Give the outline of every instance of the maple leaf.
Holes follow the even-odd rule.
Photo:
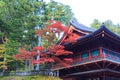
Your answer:
[[[27,53],[27,51],[23,49],[20,49],[18,50],[19,52],[25,54],[23,53]]]
[[[62,55],[68,55],[73,54],[73,52],[64,50],[64,54]]]
[[[15,54],[17,55],[13,55],[13,58],[17,60],[19,60],[20,56],[20,54]]]
[[[31,54],[31,56],[35,56],[38,55],[38,52],[32,51]]]
[[[52,63],[56,61],[52,58],[48,58],[48,60],[47,58],[48,62],[52,62]]]
[[[56,52],[58,50],[64,49],[64,46],[60,45],[52,45],[54,46],[50,46],[48,47],[50,52]]]
[[[63,59],[67,62],[73,62],[73,59],[71,58],[65,58]]]
[[[32,49],[35,50],[38,51],[36,50],[43,51],[45,50],[45,48],[41,46],[37,46]]]
[[[57,56],[64,55],[64,50],[57,50],[55,54]]]
[[[36,32],[35,33],[40,36],[44,35],[47,31],[47,29],[38,29],[34,31]]]
[[[34,60],[30,63],[34,65],[37,64],[41,64],[43,62],[38,60]]]
[[[42,57],[46,57],[49,56],[45,53],[41,53],[40,56]]]
[[[46,59],[47,58],[40,58],[39,62],[40,61],[44,61],[45,63]]]
[[[49,27],[52,28],[56,28],[62,31],[66,32],[68,28],[61,24],[61,22],[53,20],[49,20],[47,25],[47,27],[49,23]]]
[[[59,50],[57,51],[56,51],[55,55],[58,56],[62,55],[66,55],[73,54],[72,52],[63,50]]]
[[[72,42],[73,43],[77,41],[77,40],[80,36],[76,34],[71,32],[71,33],[68,34],[68,38],[67,38],[63,41],[64,43],[68,42]]]

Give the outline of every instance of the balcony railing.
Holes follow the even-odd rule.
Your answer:
[[[72,65],[75,66],[73,65],[84,64],[89,62],[93,62],[101,60],[108,60],[114,62],[120,63],[120,53],[107,49],[99,47],[101,48],[97,49],[91,50],[87,52],[87,51],[84,53],[80,53],[80,55],[74,58],[73,61]]]
[[[85,64],[99,61],[106,60],[118,63],[120,63],[120,53],[104,48],[100,47],[99,48],[87,51],[81,52],[76,56],[73,58],[73,62],[72,62],[71,66],[81,65]]]
[[[73,59],[73,61],[72,66],[76,65],[89,63],[95,61],[102,60],[103,56],[101,52],[101,49],[93,49],[95,50],[91,50],[79,53],[79,55]]]
[[[105,49],[102,49],[104,55],[106,60],[112,61],[115,62],[120,63],[120,53],[118,52],[117,52],[107,49],[103,48]]]

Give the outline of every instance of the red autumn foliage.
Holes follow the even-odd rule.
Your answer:
[[[60,45],[54,45],[49,47],[48,47],[50,52],[57,52],[55,51],[60,50],[64,49],[64,46]]]
[[[71,58],[65,58],[63,59],[67,62],[73,62],[73,59]]]
[[[38,60],[34,60],[33,59],[32,64],[42,64],[43,62],[43,64],[47,63],[51,63],[55,62],[53,58],[41,58]]]
[[[29,52],[25,50],[21,49],[19,50],[19,54],[14,55],[13,58],[15,58],[17,60],[29,60],[33,57],[37,55],[37,52]]]
[[[32,51],[30,55],[33,56],[35,56],[39,54],[38,52]]]
[[[38,60],[34,60],[30,63],[34,65],[35,64],[41,64],[43,62]]]
[[[72,52],[64,50],[57,50],[55,54],[56,56],[65,55],[74,54]]]
[[[43,35],[45,32],[45,30],[41,29],[39,29],[34,32],[39,35]]]
[[[60,21],[49,20],[46,24],[44,29],[39,29],[35,31],[36,33],[37,34],[41,36],[46,35],[46,32],[53,33],[58,33],[59,34],[61,32],[66,32],[67,31],[67,27],[66,27],[59,22]]]
[[[79,37],[80,36],[74,33],[69,33],[68,36],[68,38],[63,41],[64,43],[69,42],[74,42],[72,43],[76,42],[76,41]]]
[[[55,45],[57,44],[53,45],[49,47],[48,47],[47,51],[43,46],[38,46],[34,47],[32,51],[30,52],[29,52],[25,50],[19,50],[19,54],[17,54],[13,56],[16,59],[25,60],[29,60],[33,59],[32,60],[31,64],[43,64],[52,63],[56,63],[56,66],[61,67],[59,66],[63,66],[67,68],[71,67],[70,66],[70,63],[73,61],[72,58],[65,58],[69,55],[73,54],[73,52],[65,50],[64,47],[65,46],[59,45]],[[36,34],[39,35],[48,40],[50,41],[54,40],[52,39],[57,37],[56,36],[55,34],[59,33],[58,34],[62,31],[62,32],[66,32],[67,30],[67,28],[60,23],[60,22],[52,20],[49,20],[46,25],[44,29],[40,29],[36,30]],[[69,34],[69,37],[63,42],[75,42],[78,37],[78,35],[74,34]],[[35,60],[35,57],[38,55],[40,55],[40,59],[39,60]],[[65,56],[61,58],[60,57],[60,56]],[[47,34],[48,33],[50,34]]]
[[[38,50],[43,52],[45,49],[45,48],[41,46],[37,46],[32,49],[37,51]]]
[[[72,52],[64,50],[64,46],[60,45],[56,45],[49,47],[49,50],[52,54],[53,52],[55,56],[65,55],[74,54]]]
[[[52,63],[56,61],[52,58],[48,58],[48,62],[52,62]]]
[[[67,27],[65,27],[65,26],[61,24],[61,22],[53,20],[49,20],[48,23],[47,25],[46,23],[46,26],[53,29],[56,28],[62,31],[66,32],[67,31]]]

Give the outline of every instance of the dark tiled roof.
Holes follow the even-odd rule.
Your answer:
[[[76,21],[72,19],[71,21],[70,19],[70,24],[74,26],[76,28],[83,31],[88,32],[94,32],[96,30],[92,28],[91,28],[79,23]]]
[[[94,38],[92,37],[104,31],[104,33],[110,34],[108,35],[112,37],[113,37],[113,38],[118,40],[119,42],[120,40],[120,36],[119,36],[111,31],[104,25],[102,25],[99,29],[87,35],[83,36],[83,37],[78,39],[77,41],[79,42],[88,38]]]
[[[91,39],[96,35],[103,32],[103,30],[105,34],[106,33],[113,38],[120,42],[120,36],[119,36],[111,31],[104,25],[103,24],[100,28],[93,32],[78,39],[76,44],[73,45],[75,45],[81,42],[87,40],[85,39],[91,38]],[[68,44],[63,45],[67,47],[69,45],[70,47],[71,43],[66,43]]]

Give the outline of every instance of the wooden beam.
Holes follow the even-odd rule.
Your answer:
[[[75,70],[79,71],[79,66],[75,66],[75,68],[74,66]]]
[[[96,62],[94,63],[98,66],[97,67],[101,69],[102,67]]]
[[[120,64],[119,64],[113,68],[111,69],[115,69],[120,66]]]
[[[88,70],[90,70],[88,66],[84,64],[83,66]]]
[[[103,61],[103,68],[105,68],[105,65],[106,61]]]
[[[110,61],[109,64],[104,67],[106,68],[112,64]]]
[[[101,72],[103,73],[106,72],[115,73],[120,75],[120,72],[118,71],[113,70],[109,69],[96,69],[98,70],[93,70],[81,72],[73,73],[67,75],[67,76],[71,76],[80,75],[91,74],[96,73],[94,74]],[[106,74],[102,74],[104,75]],[[119,77],[120,77],[120,76],[119,75]]]

